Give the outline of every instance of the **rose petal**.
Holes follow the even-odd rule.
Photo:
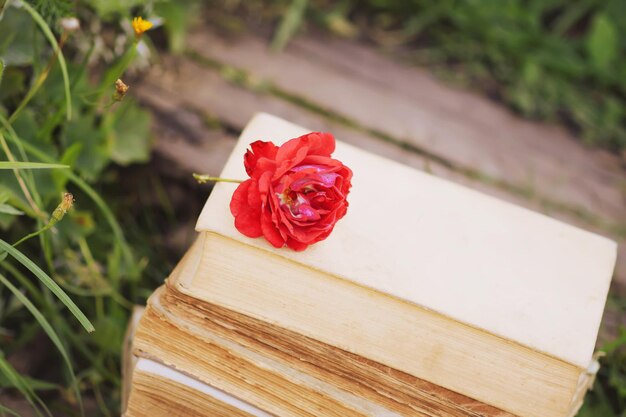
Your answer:
[[[304,149],[306,150],[304,155],[305,157],[308,150],[308,140],[306,139],[306,135],[300,137],[289,140],[279,147],[277,154],[276,152],[275,160],[280,161],[290,160],[295,158],[296,154]]]
[[[251,177],[258,179],[264,174],[269,173],[271,177],[277,168],[277,164],[276,161],[263,157],[258,159],[255,168],[252,172]]]
[[[270,244],[277,248],[284,247],[285,241],[276,227],[269,216],[264,213],[261,217],[261,227],[263,236],[267,239]]]
[[[295,154],[291,158],[280,159],[279,155],[277,155],[277,166],[273,176],[273,181],[279,178],[290,170],[294,167],[301,163],[304,158],[306,157],[308,149],[304,147],[297,150]]]
[[[250,144],[251,150],[248,150],[244,156],[244,166],[249,176],[252,176],[257,167],[257,165],[260,159],[270,160],[271,161],[275,159],[278,147],[271,142],[260,141],[256,141]]]
[[[258,188],[262,198],[271,192],[271,182],[272,172],[268,171],[265,171],[259,176],[258,181]]]
[[[258,193],[255,180],[247,180],[240,184],[235,191],[231,199],[230,206],[231,212],[235,218],[235,226],[238,231],[248,237],[257,237],[262,236],[260,218],[260,206],[255,197]]]
[[[339,168],[342,166],[340,162],[328,156],[316,155],[309,154],[302,160],[302,165],[309,165],[325,167],[326,171],[331,168]]]
[[[239,184],[232,196],[230,204],[230,210],[233,216],[237,216],[241,212],[244,207],[248,205],[248,192],[253,180],[247,180]]]
[[[262,199],[261,194],[259,190],[260,187],[256,186],[250,186],[248,190],[247,197],[247,203],[249,207],[254,208],[260,213],[261,208],[262,204]]]
[[[290,238],[286,241],[286,245],[290,248],[295,251],[304,251],[308,246],[307,244],[303,243],[291,238]]]
[[[334,152],[335,148],[335,140],[332,134],[325,132],[314,132],[307,135],[309,140],[309,155],[330,156]]]
[[[238,231],[244,235],[251,238],[255,238],[259,237],[263,235],[261,224],[261,220],[258,212],[250,210],[251,211],[245,211],[241,213],[235,217],[235,226]]]

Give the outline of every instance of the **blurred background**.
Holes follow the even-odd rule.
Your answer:
[[[617,268],[598,343],[603,367],[580,417],[626,416],[626,3],[622,0],[382,1],[266,0],[185,1],[131,0],[0,0],[0,160],[17,163],[0,165],[0,415],[81,415],[119,415],[121,346],[131,307],[144,301],[164,279],[193,239],[195,221],[211,187],[194,182],[191,172],[218,174],[243,127],[255,112],[265,111],[312,129],[332,132],[338,139],[614,239],[620,244]],[[70,169],[23,170],[26,161],[70,165]],[[74,207],[61,219],[57,207],[68,190],[75,197]],[[130,22],[139,15],[153,24],[149,31],[137,34]],[[89,334],[79,320],[81,310],[97,330]],[[55,284],[64,290],[72,301],[59,297]],[[6,248],[26,237],[17,252]]]

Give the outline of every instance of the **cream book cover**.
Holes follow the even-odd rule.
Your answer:
[[[228,206],[237,184],[217,183],[196,224],[201,236],[170,278],[179,291],[204,302],[218,305],[353,353],[520,416],[560,417],[574,415],[585,387],[592,379],[593,353],[616,258],[616,244],[603,237],[339,142],[334,156],[354,171],[348,214],[339,221],[329,238],[301,252],[274,248],[263,239],[249,239],[237,231]],[[227,178],[246,179],[242,156],[252,141],[269,139],[279,145],[309,130],[266,114],[258,114],[247,126],[220,176]]]
[[[237,184],[216,183],[197,223],[197,231],[213,232],[312,268],[398,298],[584,368],[590,365],[616,258],[616,244],[608,239],[372,154],[343,143],[338,139],[335,157],[351,168],[354,173],[348,214],[339,222],[329,238],[299,253],[286,248],[276,250],[262,238],[254,239],[245,237],[236,230],[228,207]],[[247,126],[221,174],[225,178],[247,179],[242,158],[250,143],[257,140],[270,140],[279,145],[310,130],[266,114],[258,114]]]

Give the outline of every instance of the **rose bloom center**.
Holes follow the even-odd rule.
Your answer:
[[[326,207],[329,199],[334,200],[338,193],[335,184],[338,174],[326,171],[324,167],[316,166],[301,166],[292,169],[293,175],[286,176],[276,185],[275,192],[279,202],[280,208],[293,220],[300,223],[316,222],[326,214],[330,212],[330,207]]]

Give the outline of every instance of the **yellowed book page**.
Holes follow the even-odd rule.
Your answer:
[[[261,249],[251,248],[240,242],[211,233],[203,233],[170,277],[179,291],[192,297],[230,309],[367,358],[517,415],[525,417],[563,417],[567,415],[581,373],[586,370],[569,363],[398,299],[317,271],[306,273],[301,270],[306,267],[281,257],[270,256]],[[194,284],[191,292],[186,289],[190,280]]]
[[[203,417],[207,416],[218,417],[272,417],[271,415],[238,399],[161,364],[147,359],[139,358],[133,376],[133,386],[128,409],[124,417]]]
[[[338,142],[335,157],[353,169],[354,174],[348,214],[338,224],[329,238],[300,253],[285,248],[276,250],[263,239],[248,239],[235,229],[228,205],[237,184],[218,183],[212,192],[197,223],[197,230],[214,232],[305,266],[387,294],[532,348],[584,368],[590,363],[616,257],[616,244],[610,240],[394,162]],[[247,126],[222,173],[222,177],[246,179],[242,158],[250,142],[257,140],[270,140],[278,144],[305,133],[307,129],[266,114],[258,114]],[[354,320],[359,320],[359,312],[354,312]]]
[[[140,357],[162,361],[170,367],[187,374],[228,394],[273,414],[288,417],[375,417],[379,416],[394,417],[402,417],[402,414],[396,413],[376,403],[343,390],[339,389],[329,382],[315,377],[288,366],[281,362],[252,352],[244,347],[200,327],[199,334],[183,333],[168,320],[160,319],[155,310],[149,307],[138,329],[138,336],[135,346],[135,353]]]
[[[284,364],[311,376],[328,382],[337,388],[370,400],[406,417],[418,417],[436,415],[440,417],[515,417],[514,415],[365,358],[284,329],[213,304],[202,303],[177,291],[169,282],[166,288],[157,290],[150,299],[148,320],[166,321],[176,327],[177,338],[203,337],[206,332],[233,341],[251,351]],[[197,353],[206,356],[211,349],[210,338]],[[159,340],[158,332],[151,326],[151,336]],[[167,353],[161,357],[170,357]]]
[[[134,306],[125,334],[124,341],[122,359],[122,374],[121,411],[123,415],[127,407],[129,392],[130,394],[132,375],[136,364],[137,358],[132,353],[132,344],[134,337],[136,327],[144,311],[145,307],[141,306]]]

